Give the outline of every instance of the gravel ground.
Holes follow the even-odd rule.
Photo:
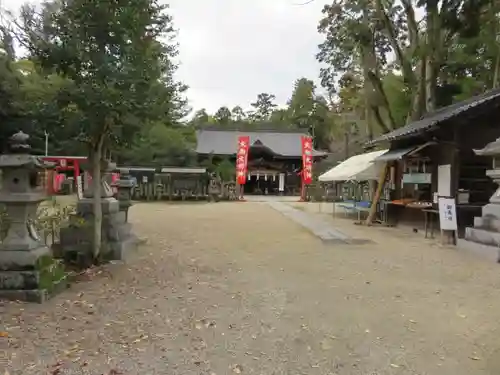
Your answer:
[[[130,216],[139,235],[150,240],[128,264],[115,264],[90,272],[84,280],[44,305],[1,304],[0,367],[6,365],[10,374],[96,374],[148,375],[153,374],[256,374],[367,375],[412,374],[461,375],[500,374],[500,342],[497,337],[500,319],[499,266],[448,249],[430,245],[419,237],[399,233],[393,229],[362,228],[342,219],[333,224],[351,236],[373,240],[373,244],[343,245],[325,244],[263,202],[206,204],[138,204],[132,208]]]

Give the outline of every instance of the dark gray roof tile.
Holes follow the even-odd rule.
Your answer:
[[[283,132],[285,133],[263,131],[265,132],[239,131],[207,130],[199,130],[197,133],[197,146],[196,153],[201,154],[234,155],[237,150],[238,137],[246,135],[250,137],[250,146],[257,142],[257,145],[266,147],[273,151],[276,155],[291,157],[299,157],[302,155],[301,146],[301,137],[307,133],[299,133]],[[327,154],[323,152],[315,151],[315,155],[319,156]]]
[[[421,119],[413,122],[403,127],[396,129],[377,138],[368,143],[377,143],[379,142],[395,140],[415,134],[426,131],[435,126],[438,126],[445,121],[456,117],[472,109],[478,108],[484,105],[491,104],[497,105],[500,104],[500,87],[486,92],[480,95],[475,96],[468,99],[439,109],[426,115]]]

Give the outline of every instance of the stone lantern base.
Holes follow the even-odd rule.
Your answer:
[[[57,293],[67,288],[69,284],[64,266],[61,261],[54,259],[50,251],[46,246],[35,249],[21,252],[19,251],[2,251],[2,261],[0,265],[0,299],[13,300],[42,303],[52,295]]]
[[[0,299],[15,300],[34,302],[43,302],[51,295],[68,286],[66,275],[63,263],[53,257],[52,251],[41,241],[32,223],[26,218],[33,217],[41,198],[38,193],[23,194],[22,204],[6,205],[5,220],[5,230],[0,246]],[[7,196],[0,192],[0,201],[12,200],[17,202],[21,201],[19,194],[12,193]]]
[[[500,186],[490,199],[490,202],[482,208],[482,216],[474,218],[474,226],[466,228],[465,239],[459,242],[459,247],[470,251],[496,262],[500,262]],[[487,171],[487,176],[493,179],[495,183],[500,184],[500,169],[496,169]]]

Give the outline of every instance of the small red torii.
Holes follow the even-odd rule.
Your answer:
[[[69,171],[73,171],[74,176],[74,180],[76,183],[78,175],[79,177],[81,173],[80,163],[87,161],[88,158],[84,156],[42,156],[41,159],[48,162],[55,163],[55,173],[49,172],[49,177],[47,181],[47,189],[49,194],[53,194],[55,192],[54,183],[57,173],[62,172]]]

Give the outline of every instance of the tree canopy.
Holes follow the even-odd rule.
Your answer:
[[[41,8],[26,5],[22,8],[17,37],[28,51],[25,61],[16,61],[12,48],[11,32],[4,27],[4,67],[6,99],[6,114],[18,119],[23,127],[32,126],[36,132],[78,141],[91,162],[93,211],[93,254],[96,259],[100,256],[102,230],[101,170],[109,150],[124,155],[126,149],[140,150],[152,160],[164,157],[165,151],[159,155],[148,153],[152,147],[165,147],[163,140],[167,139],[182,147],[184,138],[170,129],[183,117],[185,104],[180,95],[185,88],[174,80],[176,45],[171,42],[174,31],[171,18],[166,11],[167,7],[156,0],[109,1],[91,0],[52,0],[42,4]],[[175,149],[168,147],[167,152],[175,154]],[[30,99],[37,105],[31,106]]]
[[[325,5],[318,30],[325,37],[316,58],[325,65],[320,74],[323,86],[340,97],[340,102],[367,122],[367,134],[369,138],[375,133],[386,132],[421,117],[426,113],[453,102],[497,86],[500,58],[497,40],[499,22],[498,3],[489,1],[455,0],[450,1],[428,0],[375,1],[359,0],[350,1],[334,0],[331,4]]]
[[[174,165],[196,165],[194,130],[208,126],[224,129],[274,129],[307,131],[316,138],[316,147],[332,151],[354,140],[359,143],[421,117],[427,112],[498,86],[500,70],[499,25],[500,3],[486,0],[395,0],[331,0],[318,16],[318,32],[324,37],[316,57],[323,67],[319,73],[321,87],[315,87],[315,77],[297,77],[286,105],[278,105],[272,92],[257,92],[254,101],[229,107],[224,105],[212,113],[197,107],[189,114],[186,86],[174,79],[177,48],[174,25],[167,8],[155,0],[143,0],[106,2],[95,0],[50,0],[41,7],[23,6],[20,18],[5,17],[0,26],[1,41],[0,68],[1,115],[4,125],[0,131],[0,146],[4,145],[7,137],[20,128],[32,134],[34,150],[42,154],[45,150],[44,140],[47,133],[50,154],[87,154],[89,145],[97,144],[101,138],[118,162],[137,164],[164,163]],[[14,39],[29,53],[16,57]]]

